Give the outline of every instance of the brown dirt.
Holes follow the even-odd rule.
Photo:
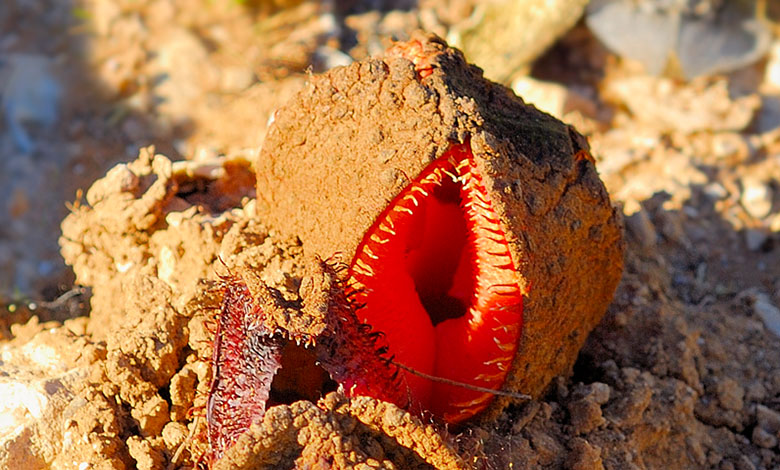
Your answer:
[[[430,20],[429,10],[338,12],[347,29],[327,32],[306,3],[271,13],[278,5],[247,10],[215,1],[193,10],[189,1],[82,2],[10,1],[0,11],[3,53],[35,53],[58,58],[54,73],[66,89],[58,123],[32,130],[39,147],[33,157],[20,155],[4,132],[0,144],[7,166],[0,176],[8,226],[0,232],[1,283],[3,340],[0,344],[0,387],[27,383],[41,401],[7,399],[0,417],[25,425],[17,435],[0,426],[0,465],[9,468],[174,468],[192,465],[188,452],[176,453],[198,426],[186,411],[201,403],[209,379],[207,309],[217,303],[211,283],[230,266],[247,266],[288,297],[295,298],[306,263],[300,243],[257,216],[252,163],[263,140],[268,116],[305,81],[304,68],[343,59],[339,49],[360,57],[397,32]],[[470,426],[455,435],[387,405],[329,395],[316,405],[304,402],[277,407],[240,444],[230,462],[290,468],[296,463],[373,468],[456,468],[465,464],[481,468],[576,469],[772,469],[780,467],[780,340],[774,311],[780,303],[780,160],[780,80],[770,72],[780,66],[779,54],[731,76],[707,78],[688,84],[641,76],[631,64],[614,59],[580,26],[536,65],[535,76],[555,79],[566,95],[558,115],[589,136],[601,178],[626,215],[625,270],[613,303],[582,349],[571,375],[556,379],[547,394],[532,402],[511,404],[495,419]],[[62,255],[73,268],[77,282],[91,286],[93,294],[88,306],[81,295],[55,300],[73,281],[56,252],[57,225],[66,213],[63,203],[120,160],[131,161],[150,142],[171,156],[186,155],[190,161],[173,163],[149,150],[96,183],[63,224]],[[174,67],[181,90],[161,87],[158,79]],[[146,61],[147,56],[194,58],[179,64]],[[658,121],[658,103],[679,108]],[[32,297],[40,301],[30,310],[19,301]],[[72,13],[83,6],[87,21]]]

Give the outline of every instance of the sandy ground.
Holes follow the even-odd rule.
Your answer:
[[[448,17],[438,4],[387,6],[290,4],[242,6],[231,2],[203,2],[202,9],[177,0],[78,3],[9,0],[0,11],[0,92],[3,105],[0,170],[3,224],[0,230],[0,389],[9,399],[0,412],[0,465],[9,468],[171,468],[192,466],[190,448],[197,454],[196,424],[188,411],[208,387],[206,307],[214,304],[211,286],[226,265],[254,265],[262,280],[293,296],[303,270],[301,247],[256,219],[253,168],[271,113],[305,84],[307,69],[316,72],[383,50],[391,36],[401,37],[421,26],[447,37],[468,30],[475,18],[468,3],[451,2]],[[780,467],[780,153],[780,41],[775,40],[766,59],[728,75],[684,81],[646,76],[638,65],[612,56],[581,23],[535,63],[530,75],[515,69],[504,80],[529,102],[575,126],[589,137],[600,175],[625,216],[627,249],[624,275],[612,305],[578,357],[571,376],[556,379],[543,399],[511,405],[495,420],[475,424],[453,435],[391,407],[328,396],[317,407],[305,402],[274,409],[247,448],[266,446],[260,465],[290,467],[297,457],[327,455],[332,466],[364,465],[389,468],[632,468],[771,469]]]

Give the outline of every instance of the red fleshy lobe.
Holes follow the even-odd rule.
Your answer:
[[[265,314],[243,280],[235,275],[223,279],[223,297],[213,346],[212,361],[212,381],[206,407],[207,429],[210,450],[207,459],[210,465],[222,458],[225,452],[252,424],[262,419],[271,396],[273,380],[282,366],[282,355],[288,346],[297,349],[298,354],[310,354],[340,387],[347,396],[371,396],[407,408],[411,400],[410,391],[403,377],[388,355],[384,335],[358,320],[354,302],[355,292],[346,285],[346,268],[320,261],[318,275],[328,279],[329,291],[323,293],[328,302],[325,331],[315,338],[309,337],[303,341],[309,348],[292,344],[291,338],[301,338],[298,331],[286,331],[278,329],[273,336],[264,322]],[[306,371],[292,370],[286,372],[298,387],[310,382],[295,376]],[[298,390],[303,395],[317,395],[321,390]],[[306,314],[297,307],[297,315]]]
[[[522,327],[522,295],[518,276],[503,228],[476,167],[468,143],[454,146],[443,156],[427,167],[412,183],[393,199],[367,232],[358,248],[350,269],[356,300],[366,305],[358,313],[360,320],[385,333],[391,354],[397,362],[423,373],[463,383],[491,389],[500,389],[513,361]],[[488,406],[494,395],[434,381],[404,372],[416,407],[429,410],[450,423],[459,423],[473,416]]]
[[[253,300],[245,283],[234,276],[224,279],[224,295],[213,345],[212,360],[212,380],[206,408],[207,430],[210,450],[209,463],[219,460],[224,453],[251,424],[262,419],[270,393],[273,378],[280,367],[281,347],[280,338],[273,338],[263,324],[263,313]]]

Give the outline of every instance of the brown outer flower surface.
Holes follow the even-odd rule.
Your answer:
[[[383,59],[370,59],[312,77],[306,89],[277,113],[257,165],[259,217],[285,234],[300,236],[306,253],[327,256],[339,252],[351,260],[365,232],[390,201],[430,163],[444,154],[452,145],[469,143],[476,168],[505,230],[512,258],[521,280],[524,324],[519,346],[503,389],[540,396],[554,376],[569,372],[588,333],[599,321],[611,299],[622,272],[623,241],[620,220],[588,155],[586,140],[571,127],[527,105],[506,88],[483,79],[479,69],[466,63],[462,54],[435,37],[423,37],[414,44],[416,58],[424,57],[425,75],[417,73],[412,62],[404,56],[404,47],[395,48]],[[489,408],[498,412],[508,399],[498,399]]]

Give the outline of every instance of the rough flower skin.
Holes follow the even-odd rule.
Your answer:
[[[246,285],[234,276],[223,278],[222,287],[224,296],[218,318],[212,353],[212,379],[206,407],[207,429],[210,453],[207,457],[209,463],[216,461],[254,421],[261,419],[265,412],[273,378],[280,367],[281,346],[279,338],[273,338],[263,323],[263,312],[253,301]]]

